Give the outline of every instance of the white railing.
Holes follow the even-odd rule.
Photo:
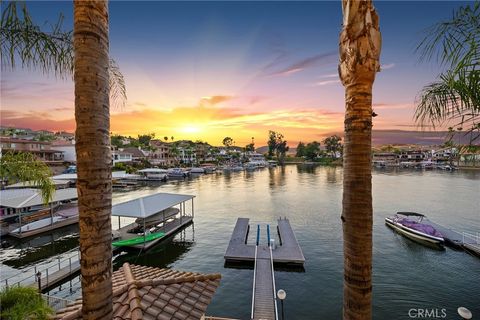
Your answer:
[[[462,242],[464,243],[468,243],[472,244],[473,243],[480,244],[480,233],[478,232],[475,234],[470,233],[466,232],[463,232],[462,235]],[[470,239],[473,241],[466,241],[466,239]]]
[[[271,264],[272,279],[273,287],[273,295],[275,310],[275,319],[278,320],[278,311],[277,304],[276,287],[275,282],[274,267],[274,263],[273,258],[272,247],[270,243],[269,245],[270,254]]]

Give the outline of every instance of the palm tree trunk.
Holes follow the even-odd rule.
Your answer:
[[[112,282],[111,217],[111,151],[110,146],[109,79],[108,71],[109,51],[108,28],[108,1],[95,1],[75,0],[74,5],[74,58],[75,104],[77,171],[78,178],[77,183],[79,210],[80,240],[83,309],[83,319],[112,319]]]
[[[344,250],[344,284],[343,319],[371,319],[372,275],[372,207],[371,180],[371,139],[372,117],[372,87],[376,74],[380,66],[379,61],[381,42],[377,15],[371,1],[343,0],[342,4],[344,17],[343,24],[343,29],[340,36],[340,55],[339,74],[345,89],[345,102],[346,106],[345,123],[343,205],[342,215]]]

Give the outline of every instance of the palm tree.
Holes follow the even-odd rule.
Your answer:
[[[33,69],[38,69],[46,73],[52,73],[61,78],[68,78],[73,72],[74,57],[73,31],[64,31],[63,22],[63,17],[61,14],[58,20],[49,31],[42,30],[40,26],[36,25],[33,20],[28,11],[25,3],[17,1],[11,1],[4,5],[2,1],[2,13],[0,19],[0,39],[2,39],[0,48],[1,70],[8,69],[14,70],[19,63],[22,68]],[[121,107],[125,105],[126,101],[126,90],[124,78],[117,64],[113,59],[109,59],[107,66],[108,67],[110,86],[110,96],[115,103]]]
[[[417,122],[422,125],[429,121],[432,125],[450,125],[460,131],[465,131],[469,134],[471,143],[480,136],[480,2],[478,0],[470,6],[461,7],[455,11],[451,20],[438,23],[426,30],[426,35],[417,48],[421,60],[435,59],[448,69],[438,76],[439,80],[428,85],[423,88],[417,100],[415,115]]]
[[[48,166],[44,162],[37,160],[33,154],[20,152],[18,153],[8,152],[0,156],[0,181],[8,181],[9,183],[22,182],[26,182],[34,187],[38,187],[40,190],[44,204],[48,204],[52,198],[55,190],[55,187],[50,178],[52,173]]]
[[[341,217],[343,228],[344,269],[343,319],[371,319],[372,275],[372,205],[371,182],[371,139],[372,117],[372,88],[376,73],[380,68],[379,60],[381,45],[378,16],[371,1],[342,0],[343,16],[343,27],[340,36],[339,50],[340,54],[339,73],[341,81],[345,88],[345,102],[346,106],[345,121],[344,166],[343,193],[343,208]]]
[[[111,207],[112,189],[111,166],[109,95],[109,75],[108,70],[109,56],[108,5],[107,1],[93,1],[75,0],[74,5],[74,69],[77,169],[77,181],[79,212],[82,292],[82,319],[112,319],[112,286]]]

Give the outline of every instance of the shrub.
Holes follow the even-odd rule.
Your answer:
[[[16,320],[33,319],[43,320],[49,319],[49,316],[53,315],[54,311],[47,304],[35,288],[25,287],[12,287],[1,290],[0,294],[0,319]]]

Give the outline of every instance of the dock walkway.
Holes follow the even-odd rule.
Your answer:
[[[71,263],[68,267],[61,268],[61,269],[48,275],[48,268],[46,274],[42,274],[42,277],[40,283],[41,287],[41,291],[43,292],[48,289],[54,287],[58,284],[64,282],[62,281],[80,272],[80,261],[76,260]],[[36,283],[31,285],[38,288],[38,284]]]
[[[480,235],[474,235],[466,233],[462,233],[452,230],[434,222],[428,220],[428,223],[441,233],[447,244],[456,248],[461,248],[468,252],[480,257]]]
[[[252,298],[252,319],[276,319],[275,307],[274,276],[272,270],[272,264],[270,256],[270,250],[268,246],[258,246],[257,251],[257,256],[255,261],[254,284],[254,290]]]

